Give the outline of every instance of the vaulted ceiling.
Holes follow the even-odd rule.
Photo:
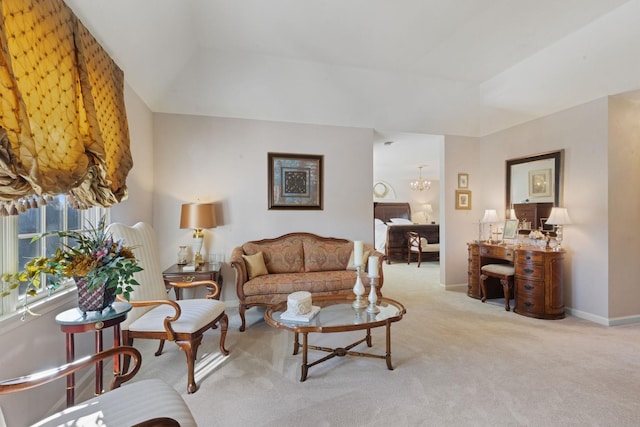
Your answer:
[[[480,136],[604,96],[640,89],[640,0],[202,0],[65,0],[122,68],[128,83],[153,112],[190,114],[363,127],[408,132]]]

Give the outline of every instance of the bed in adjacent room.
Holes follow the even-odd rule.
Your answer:
[[[388,264],[393,260],[401,260],[406,262],[408,258],[408,243],[407,232],[417,232],[426,243],[433,244],[439,244],[439,224],[416,224],[411,221],[411,209],[409,203],[400,203],[374,202],[374,218],[375,230],[374,241],[376,249],[384,254]],[[439,259],[439,251],[430,253],[430,259]]]

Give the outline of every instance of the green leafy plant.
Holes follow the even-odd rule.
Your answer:
[[[23,283],[27,283],[26,296],[34,296],[41,287],[42,272],[50,277],[53,288],[57,287],[64,279],[82,277],[87,284],[90,291],[106,283],[106,288],[115,288],[115,294],[120,295],[128,301],[135,286],[140,284],[133,277],[134,273],[142,271],[133,253],[133,248],[125,246],[123,239],[115,240],[106,229],[105,219],[103,216],[96,227],[92,223],[86,231],[55,231],[41,234],[33,238],[32,242],[47,236],[56,235],[62,238],[68,238],[70,244],[64,244],[50,257],[35,257],[25,264],[24,270],[17,273],[1,275],[5,285],[0,296],[4,297]]]

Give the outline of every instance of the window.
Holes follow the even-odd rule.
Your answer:
[[[57,195],[45,206],[28,210],[15,217],[4,218],[5,221],[15,221],[16,225],[12,227],[5,227],[4,237],[0,232],[3,242],[3,247],[7,248],[9,252],[18,252],[4,261],[9,260],[5,265],[4,271],[14,271],[21,270],[28,261],[34,257],[41,256],[50,256],[63,244],[73,245],[75,242],[62,241],[57,235],[47,236],[32,242],[32,238],[46,232],[65,230],[82,230],[90,224],[97,224],[100,218],[107,213],[107,209],[94,207],[86,210],[76,210],[68,204],[65,195]],[[42,278],[43,285],[37,297],[30,297],[29,301],[47,296],[51,293],[47,288],[47,281]],[[24,298],[26,284],[22,284],[19,291],[19,299]]]

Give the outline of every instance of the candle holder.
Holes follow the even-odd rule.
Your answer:
[[[369,304],[366,310],[367,312],[372,314],[379,313],[380,311],[379,307],[376,306],[377,298],[376,288],[375,283],[376,277],[374,276],[370,276],[370,281],[371,283],[370,290],[368,298]]]
[[[356,269],[356,282],[354,286],[353,291],[356,296],[356,300],[354,301],[352,305],[354,309],[359,309],[367,307],[367,302],[361,297],[365,293],[365,289],[361,279],[361,270],[362,266],[357,264]]]

